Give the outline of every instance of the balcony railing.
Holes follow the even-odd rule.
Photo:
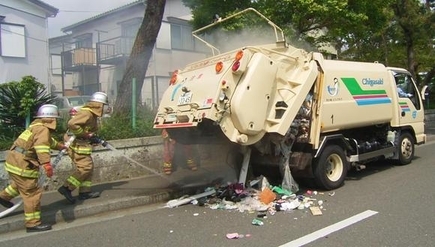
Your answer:
[[[73,86],[73,89],[79,91],[80,93],[81,91],[83,95],[91,95],[95,92],[100,91],[100,87],[99,83],[95,82],[91,82],[85,85]]]
[[[65,70],[69,70],[80,67],[85,66],[96,66],[96,49],[94,48],[79,48],[71,50],[63,52],[62,51],[63,65]]]
[[[97,45],[99,53],[99,63],[104,64],[114,64],[121,63],[126,58],[130,55],[135,39],[134,37],[118,37],[112,39],[106,40],[101,42]]]

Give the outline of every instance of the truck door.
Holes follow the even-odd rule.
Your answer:
[[[393,72],[395,79],[397,88],[399,108],[400,114],[400,126],[409,125],[413,125],[416,129],[424,128],[424,113],[421,96],[413,80],[411,75],[407,73]],[[417,123],[418,127],[414,125]]]

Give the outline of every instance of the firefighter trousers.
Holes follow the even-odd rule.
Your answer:
[[[69,155],[72,161],[76,168],[75,172],[68,177],[64,184],[68,189],[72,191],[79,187],[79,193],[84,193],[91,192],[93,169],[94,167],[93,160],[90,154],[79,154],[69,149]]]
[[[42,189],[38,187],[38,178],[29,178],[20,176],[9,172],[10,183],[4,190],[0,192],[0,197],[8,201],[17,196],[21,195],[23,202],[24,206],[25,224],[26,227],[33,227],[41,224],[41,207],[40,203],[42,195]]]
[[[175,140],[169,138],[165,138],[164,141],[164,146],[163,155],[164,163],[171,164],[174,156],[175,148],[175,144],[176,144]],[[193,153],[192,146],[190,145],[180,145],[182,148],[183,153],[187,161],[192,160],[193,160]]]

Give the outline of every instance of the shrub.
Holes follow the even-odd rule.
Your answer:
[[[24,76],[20,82],[14,81],[2,84],[0,84],[0,117],[1,121],[0,123],[2,130],[0,135],[0,139],[9,138],[13,139],[25,129],[26,125],[26,120],[29,124],[35,115],[39,107],[44,104],[51,103],[55,97],[50,95],[46,90],[46,86],[36,81],[36,77],[30,76]],[[8,131],[2,131],[7,129]]]
[[[131,115],[130,113],[124,114],[115,114],[110,117],[101,119],[98,135],[102,138],[106,140],[126,139],[131,138],[151,136],[159,135],[161,133],[157,130],[153,129],[153,121],[156,114],[146,108],[146,107],[138,108],[138,113],[136,119],[136,128],[133,130]],[[57,121],[57,129],[52,135],[57,141],[63,141],[63,137],[67,129],[67,124],[68,118],[62,118]],[[0,150],[5,150],[9,149],[13,142],[23,129],[22,127],[20,131],[16,131],[17,135],[13,136],[0,136]],[[0,125],[0,130],[2,134],[5,130],[10,132],[9,128],[4,126]]]
[[[153,127],[153,123],[155,115],[152,111],[149,110],[145,107],[140,107],[138,111],[136,118],[136,127],[137,128],[133,129],[131,113],[123,114],[115,114],[108,118],[103,118],[101,124],[99,135],[106,140],[123,139],[139,137],[153,136],[159,133]]]

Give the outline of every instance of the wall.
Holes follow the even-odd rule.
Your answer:
[[[428,128],[435,127],[435,110],[433,109],[429,110],[425,110],[425,126]]]
[[[94,161],[94,166],[93,182],[98,183],[138,177],[151,174],[152,172],[140,165],[143,165],[157,172],[160,172],[163,159],[163,150],[162,139],[160,136],[140,138],[110,141],[110,144],[115,147],[118,151],[112,151],[102,147],[97,147],[92,154]],[[194,149],[195,159],[199,167],[207,161],[207,166],[212,165],[227,165],[226,157],[216,155],[225,152],[230,152],[231,148],[226,145],[196,145]],[[58,188],[72,172],[73,167],[70,159],[66,154],[56,168],[53,177],[46,182],[44,186],[45,190],[54,190]],[[0,189],[7,187],[7,174],[4,170],[4,160],[6,153],[3,150],[0,154]],[[174,169],[188,169],[184,161],[183,154],[179,151],[181,150],[176,144],[174,163]],[[124,155],[139,163],[139,165],[125,158]],[[56,152],[52,158],[54,159]]]
[[[25,29],[25,45],[26,53],[25,58],[13,57],[0,57],[0,83],[7,82],[14,80],[20,81],[23,76],[32,75],[37,78],[38,81],[46,85],[49,83],[48,77],[49,71],[48,40],[47,21],[43,12],[24,2],[18,1],[6,0],[0,4],[0,15],[5,16],[3,22],[13,24],[24,25]]]

